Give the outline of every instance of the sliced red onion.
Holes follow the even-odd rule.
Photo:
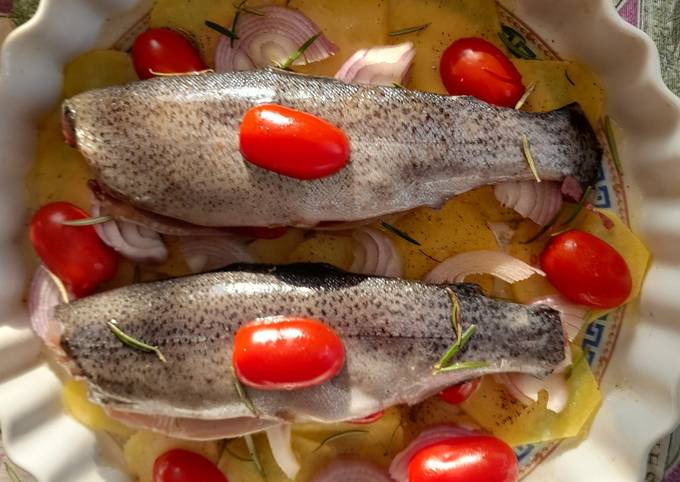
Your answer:
[[[246,244],[232,236],[196,236],[192,237],[183,237],[179,238],[181,252],[183,253],[187,265],[193,273],[198,273],[221,268],[232,264],[241,262],[246,263],[251,263],[255,261],[253,256],[248,250]]]
[[[565,297],[561,295],[550,295],[532,300],[529,305],[545,305],[560,312],[560,317],[565,331],[569,340],[572,341],[576,338],[586,320],[585,318],[588,311],[587,307],[573,303]]]
[[[393,480],[397,482],[408,482],[408,466],[411,460],[417,453],[423,449],[443,440],[477,434],[479,433],[468,430],[455,425],[439,425],[424,431],[417,437],[404,449],[395,456],[389,467],[389,473]]]
[[[355,242],[353,249],[353,262],[348,271],[358,273],[389,277],[401,277],[403,273],[403,269],[401,257],[393,242],[387,235],[373,228],[361,228],[353,231],[352,236]]]
[[[348,83],[354,83],[391,86],[396,83],[405,84],[417,51],[412,42],[406,42],[401,44],[381,46],[358,50],[345,62],[334,77]]]
[[[72,297],[66,290],[55,281],[55,276],[45,266],[41,265],[36,269],[29,288],[28,307],[31,326],[33,330],[47,345],[54,346],[58,346],[60,336],[59,327],[54,318],[54,307],[62,303],[70,301]]]
[[[273,457],[281,469],[289,479],[294,480],[300,469],[300,465],[292,449],[291,440],[291,425],[286,423],[266,429],[266,434],[269,442]]]
[[[121,220],[113,220],[108,222],[94,225],[95,230],[102,241],[123,256],[136,262],[153,262],[160,263],[166,260],[168,256],[168,251],[159,233],[140,225]],[[93,195],[90,209],[92,217],[98,217],[106,214],[98,198]]]
[[[386,472],[370,462],[352,458],[341,457],[335,459],[315,474],[310,482],[393,482]]]
[[[563,373],[555,373],[541,379],[534,376],[522,373],[504,373],[493,375],[496,382],[503,385],[514,397],[525,405],[530,405],[538,400],[540,390],[545,390],[548,395],[547,409],[556,413],[562,412],[566,406],[569,398],[569,392],[565,374]]]
[[[503,252],[482,250],[462,253],[447,259],[438,265],[424,277],[424,281],[431,283],[440,283],[463,282],[468,275],[475,274],[489,274],[509,283],[514,283],[526,279],[535,274],[546,276],[543,271]]]
[[[545,181],[540,183],[532,181],[520,181],[518,182],[504,182],[494,186],[494,192],[497,199],[503,206],[514,210],[524,217],[530,219],[542,227],[552,220],[562,207],[562,193],[560,183]]]
[[[561,186],[561,191],[564,196],[575,202],[579,202],[583,195],[583,190],[581,186],[577,180],[571,176],[567,176],[564,180]]]
[[[261,16],[244,12],[240,15],[236,27],[237,40],[232,41],[223,35],[218,44],[215,55],[215,71],[223,72],[255,69],[282,64],[308,40],[320,32],[319,27],[299,11],[284,7],[271,5],[256,8]],[[322,60],[336,53],[338,48],[322,34],[316,39],[292,65],[303,65]]]

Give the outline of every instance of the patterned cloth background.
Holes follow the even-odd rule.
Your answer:
[[[620,15],[631,24],[640,28],[653,38],[659,48],[663,75],[666,83],[676,95],[680,95],[680,0],[612,0]],[[648,468],[643,482],[680,482],[680,426],[675,431],[652,447],[648,460]],[[0,43],[14,26],[23,23],[31,17],[37,6],[39,0],[0,0]],[[14,469],[22,482],[29,482],[35,479],[17,468]],[[0,470],[0,482],[14,482],[3,466]],[[7,460],[0,440],[0,464]]]

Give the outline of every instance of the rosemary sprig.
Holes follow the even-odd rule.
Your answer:
[[[568,225],[575,219],[585,206],[592,190],[592,186],[588,186],[583,193],[583,194],[577,205],[570,215],[559,227],[564,227]]]
[[[223,454],[221,458],[223,458],[225,453],[238,460],[245,462],[251,462],[254,460],[251,458],[242,456],[236,453],[229,448],[229,442],[226,442],[224,446]]]
[[[537,85],[537,82],[533,81],[527,88],[525,92],[515,105],[515,110],[520,110],[534,91]]]
[[[569,75],[568,70],[569,69],[565,69],[565,76],[567,80],[572,86],[576,86],[575,82],[573,81]]]
[[[535,234],[528,239],[524,241],[520,242],[520,244],[529,244],[533,242],[541,237],[552,228],[553,228],[555,224],[561,215],[562,213],[561,211],[554,215],[552,219]]]
[[[408,27],[394,31],[388,33],[388,36],[393,37],[409,34],[421,31],[425,29],[431,25],[431,21],[427,23],[410,27]]]
[[[398,429],[402,428],[403,430],[402,420],[400,419],[399,421],[392,432],[389,440],[384,452],[383,453],[384,456],[387,456],[390,452]]]
[[[487,361],[465,361],[452,364],[437,370],[438,373],[444,373],[456,371],[472,369],[485,368],[491,365],[491,363]]]
[[[457,355],[460,350],[475,333],[476,331],[476,325],[472,324],[465,331],[454,343],[441,358],[435,366],[435,371],[441,371],[444,366],[453,358]]]
[[[236,10],[235,11],[234,17],[232,21],[231,30],[234,36],[230,38],[230,47],[234,48],[234,41],[239,38],[236,34],[236,29],[237,23],[243,10],[245,4],[247,0],[241,0],[238,4],[234,5]]]
[[[215,73],[214,69],[204,69],[199,71],[195,71],[175,73],[158,72],[153,70],[154,69],[149,69],[149,71],[152,75],[160,77],[173,77],[193,75],[199,75],[209,73]]]
[[[403,231],[402,231],[394,226],[383,221],[380,221],[380,225],[386,230],[392,233],[408,242],[417,246],[422,246],[420,242],[419,242],[409,235]]]
[[[21,479],[12,466],[8,461],[4,461],[4,467],[7,474],[11,482],[21,482]]]
[[[47,273],[50,278],[57,288],[64,303],[69,303],[70,301],[68,293],[62,281],[53,273],[45,267],[43,267]]]
[[[460,303],[458,298],[453,289],[447,288],[447,292],[451,300],[452,305],[451,308],[451,320],[452,326],[456,335],[457,340],[461,339],[463,335],[462,331],[462,327],[460,321]]]
[[[236,375],[233,365],[231,368],[231,372],[234,386],[241,401],[252,414],[256,416],[260,415],[258,411],[248,396],[245,389]]]
[[[265,479],[265,472],[261,462],[253,439],[251,433],[244,436],[246,445],[251,456],[253,462],[259,474]]]
[[[89,226],[106,223],[114,219],[110,216],[106,215],[92,218],[93,217],[81,219],[67,220],[61,221],[62,225],[74,227]]]
[[[534,159],[530,150],[528,139],[526,135],[522,135],[521,141],[522,143],[522,148],[524,156],[528,164],[531,171],[537,182],[541,183],[541,179],[539,176],[535,163]]]
[[[589,310],[584,314],[583,318],[585,321],[585,323],[588,323],[592,321],[591,318],[593,315],[593,310]]]
[[[204,25],[216,31],[221,34],[226,36],[231,39],[232,43],[233,48],[233,40],[239,39],[234,31],[228,29],[223,26],[209,20],[205,20]],[[238,13],[234,16],[236,21],[236,16]],[[235,24],[235,20],[234,22],[233,26]]]
[[[358,429],[348,430],[332,434],[324,439],[312,452],[313,453],[321,449],[324,445],[340,438],[353,435],[364,434],[369,432],[368,430]]]
[[[620,156],[611,119],[607,114],[604,118],[604,122],[605,132],[608,144],[614,163],[615,167],[620,175],[623,171]]]
[[[107,322],[108,326],[114,334],[122,343],[131,348],[146,352],[155,353],[161,362],[166,363],[166,359],[158,347],[150,345],[127,334],[117,326],[117,321],[112,319],[113,320]]]
[[[318,32],[302,44],[300,48],[293,53],[280,67],[283,70],[289,70],[292,65],[321,35],[321,32]]]
[[[472,324],[463,332],[460,320],[460,304],[457,296],[452,289],[448,288],[446,290],[451,300],[452,305],[451,310],[451,320],[452,326],[456,335],[456,340],[435,365],[434,370],[435,373],[446,371],[447,365],[459,352],[476,332],[476,325]]]

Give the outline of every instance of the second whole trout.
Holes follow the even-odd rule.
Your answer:
[[[347,84],[333,79],[308,76],[271,69],[262,70],[161,78],[83,93],[63,102],[64,133],[68,141],[79,148],[93,169],[97,181],[110,193],[136,208],[195,225],[211,227],[284,225],[310,228],[324,221],[356,221],[408,210],[425,205],[438,206],[451,197],[482,185],[534,179],[522,148],[521,138],[526,135],[541,180],[560,181],[571,175],[584,187],[593,184],[602,152],[592,128],[577,104],[548,113],[536,114],[492,106],[470,97],[444,96],[398,88]],[[303,181],[274,173],[246,162],[239,151],[239,127],[246,110],[265,103],[275,103],[314,114],[341,128],[350,140],[350,163],[337,173],[321,179]]]
[[[126,422],[188,438],[235,436],[264,425],[293,421],[339,422],[360,418],[400,403],[415,404],[456,383],[488,373],[519,372],[545,377],[565,360],[565,340],[558,312],[543,306],[525,306],[488,298],[474,285],[434,285],[402,280],[346,274],[322,265],[299,264],[283,267],[243,266],[234,271],[212,273],[166,281],[127,286],[58,306],[55,312],[61,338],[52,346],[59,347],[72,375],[87,379],[92,399]],[[269,316],[300,316],[321,319],[339,335],[345,347],[346,361],[343,370],[332,380],[312,388],[274,391],[247,388],[248,394],[261,416],[253,416],[237,393],[230,373],[233,337],[241,324]],[[452,321],[451,290],[459,301],[461,330],[475,323],[477,330],[456,356],[455,362],[481,362],[485,365],[436,374],[432,368],[456,339]],[[113,319],[126,334],[158,347],[168,361],[164,363],[153,354],[143,352],[120,343],[106,324]]]

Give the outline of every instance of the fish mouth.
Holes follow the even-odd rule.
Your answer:
[[[76,147],[77,145],[76,127],[75,118],[75,114],[74,110],[70,107],[68,105],[64,104],[62,108],[62,132],[65,143],[71,147]]]

